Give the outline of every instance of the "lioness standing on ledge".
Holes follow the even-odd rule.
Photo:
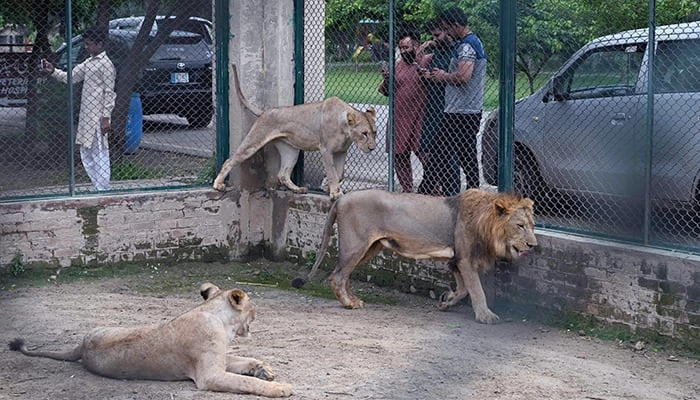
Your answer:
[[[259,110],[248,102],[241,92],[235,65],[233,69],[237,93],[243,106],[258,117],[232,157],[226,160],[213,183],[213,188],[223,192],[226,188],[225,179],[233,168],[252,156],[266,144],[273,143],[280,156],[280,166],[277,176],[278,182],[296,193],[306,193],[308,189],[295,185],[291,179],[291,174],[299,156],[299,150],[308,151],[319,151],[327,177],[330,199],[337,199],[343,194],[340,185],[344,175],[344,165],[348,150],[354,141],[363,152],[370,152],[376,148],[376,138],[375,109],[371,107],[363,112],[355,109],[339,98],[333,97],[320,102],[273,108],[263,111]]]
[[[417,194],[397,193],[374,189],[351,192],[334,203],[330,209],[324,229],[321,248],[317,254],[316,261],[306,279],[297,278],[292,283],[294,287],[300,287],[313,276],[325,256],[330,240],[333,224],[338,221],[338,264],[328,280],[338,300],[347,308],[362,308],[365,304],[350,291],[350,275],[356,267],[367,262],[384,248],[413,259],[432,259],[448,261],[456,281],[456,292],[450,290],[441,298],[440,309],[444,310],[469,295],[477,322],[492,323],[499,319],[488,307],[478,273],[492,267],[497,258],[514,259],[526,254],[538,244],[534,234],[534,203],[529,199],[510,194],[489,192],[473,188],[453,197],[435,197]]]
[[[31,351],[27,349],[22,339],[16,339],[10,343],[9,347],[26,355],[50,358],[65,361],[82,361],[83,366],[89,371],[103,376],[120,379],[178,380],[193,379],[198,389],[225,392],[254,394],[269,397],[286,397],[292,395],[292,387],[287,384],[268,382],[274,379],[274,374],[268,365],[255,359],[227,354],[228,343],[237,336],[249,336],[249,325],[255,318],[255,306],[246,293],[238,289],[222,291],[212,283],[205,283],[199,288],[205,303],[168,322],[134,328],[112,327],[95,328],[86,335],[80,345],[66,352]]]

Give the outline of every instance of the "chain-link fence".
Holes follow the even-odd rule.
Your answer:
[[[0,95],[0,198],[7,199],[141,188],[174,187],[210,183],[214,172],[214,103],[212,90],[214,45],[211,3],[187,0],[176,3],[150,0],[134,2],[77,2],[37,1],[4,3],[0,15]]]
[[[697,251],[700,246],[700,69],[700,9],[697,4],[663,2],[656,8],[655,46],[649,46],[649,9],[639,2],[579,2],[561,0],[517,2],[515,81],[514,152],[512,160],[500,160],[504,167],[513,169],[512,189],[536,200],[537,218],[541,226]],[[307,20],[324,19],[325,57],[306,61],[305,68],[314,63],[325,72],[323,81],[308,75],[305,84],[307,101],[336,95],[362,109],[371,104],[378,109],[378,150],[368,155],[352,149],[348,157],[344,187],[346,191],[370,186],[448,196],[470,187],[495,189],[499,183],[499,0],[426,1],[350,2],[328,0],[325,12],[307,15]],[[320,185],[323,174],[317,154],[305,154],[305,179],[312,187]],[[656,95],[647,95],[650,86]]]
[[[377,110],[378,149],[365,155],[352,145],[346,164],[344,191],[375,187],[448,196],[470,187],[513,189],[536,200],[537,219],[541,226],[693,251],[700,249],[700,50],[700,9],[695,2],[660,2],[655,12],[657,26],[649,42],[649,6],[633,0],[591,2],[568,0],[516,2],[515,105],[512,159],[498,159],[498,150],[506,146],[499,133],[500,0],[420,1],[384,1],[306,0],[304,31],[304,102],[313,102],[335,95],[362,110],[372,106]],[[215,173],[212,78],[213,37],[211,3],[188,0],[176,4],[154,0],[127,2],[73,2],[71,19],[65,2],[0,2],[0,169],[0,199],[93,192],[106,179],[111,190],[209,185]],[[86,32],[93,24],[106,31],[105,50],[114,67],[113,94],[108,92],[111,77],[102,65],[93,72],[83,63],[91,57]],[[325,175],[317,152],[304,154],[303,183],[318,190]],[[101,120],[111,96],[115,98],[108,127]],[[67,86],[69,74],[84,81]]]

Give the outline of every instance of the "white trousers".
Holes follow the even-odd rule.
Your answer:
[[[111,173],[110,168],[110,164],[109,151],[108,147],[104,146],[101,132],[97,131],[98,138],[92,148],[80,146],[80,150],[81,160],[84,168],[90,178],[95,190],[100,191],[109,190]]]

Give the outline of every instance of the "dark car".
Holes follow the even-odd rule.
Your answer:
[[[144,114],[175,114],[187,119],[190,126],[195,127],[207,126],[211,121],[214,110],[212,95],[212,23],[204,18],[192,17],[177,30],[173,30],[163,44],[158,47],[146,64],[134,91],[140,93]],[[112,20],[109,25],[109,35],[105,50],[119,72],[125,63],[143,22],[144,17],[132,17]],[[83,36],[76,36],[72,42],[72,58],[74,65],[84,60],[88,55],[83,45]],[[175,18],[158,16],[155,21],[148,40],[154,40],[159,29],[165,29],[166,25],[176,22]],[[57,52],[59,68],[67,69],[67,49],[64,44]]]

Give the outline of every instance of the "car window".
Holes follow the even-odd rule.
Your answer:
[[[655,61],[656,93],[675,93],[700,92],[700,39],[687,40],[663,41],[658,43]]]
[[[641,67],[645,48],[645,44],[631,44],[629,45],[617,45],[595,49],[582,56],[563,76],[563,86],[567,98],[572,99],[620,96],[633,94]]]
[[[177,31],[194,33],[200,35],[204,41],[208,44],[212,44],[212,35],[210,30],[208,26],[202,21],[194,20],[190,19],[182,24]],[[169,25],[175,24],[176,20],[171,18],[169,19],[160,19],[157,21],[158,29],[165,29],[169,28]]]

